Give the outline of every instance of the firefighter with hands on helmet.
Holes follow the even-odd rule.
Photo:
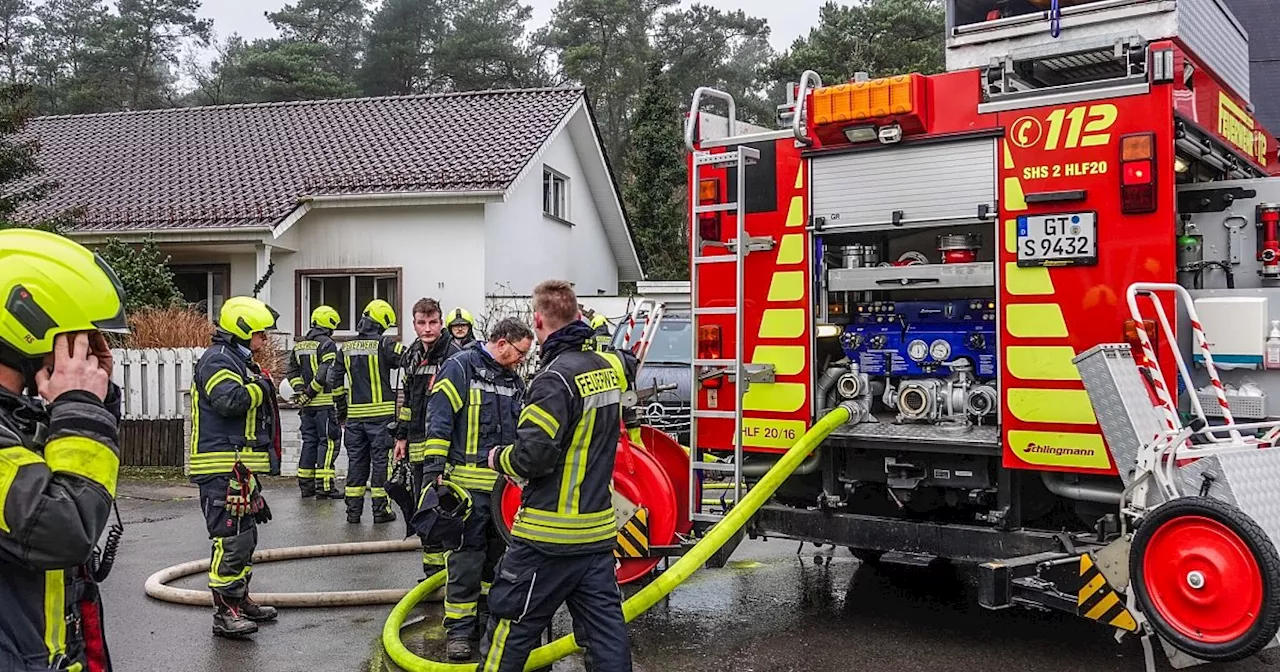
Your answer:
[[[384,484],[390,475],[390,459],[393,448],[392,429],[396,415],[396,393],[392,385],[392,372],[399,367],[405,347],[395,336],[384,336],[384,332],[396,325],[395,310],[383,299],[373,299],[365,308],[356,326],[358,337],[343,344],[343,353],[348,385],[347,417],[339,416],[339,422],[345,424],[345,441],[349,462],[345,491],[347,523],[359,523],[363,512],[367,483],[372,496],[372,507],[375,525],[396,521]]]
[[[460,307],[455,307],[448,313],[446,325],[459,346],[464,348],[477,341],[474,330],[474,320],[468,311]]]
[[[0,307],[0,605],[0,670],[80,669],[89,672],[109,672],[112,668],[104,637],[102,608],[98,585],[110,567],[113,543],[95,563],[95,544],[107,525],[114,505],[119,464],[118,429],[121,390],[110,381],[113,359],[102,332],[127,333],[123,287],[111,268],[97,254],[62,236],[30,229],[0,230],[0,292],[7,301]]]
[[[580,319],[576,296],[568,282],[551,280],[538,285],[533,292],[534,326],[540,345],[540,367],[531,380],[514,442],[505,442],[488,452],[488,464],[508,477],[524,481],[521,506],[512,525],[510,546],[499,564],[488,598],[490,617],[483,643],[481,668],[487,672],[519,672],[560,606],[567,602],[578,644],[586,648],[586,669],[611,672],[631,671],[631,655],[615,568],[616,523],[611,491],[623,393],[633,384],[637,363],[630,353],[595,350],[592,328]]]
[[[321,305],[312,312],[310,331],[294,345],[288,364],[287,378],[294,393],[294,401],[302,407],[300,411],[302,444],[297,476],[302,498],[313,497],[319,499],[340,499],[344,496],[336,487],[335,464],[342,436],[338,418],[345,415],[347,403],[343,363],[339,355],[339,347],[331,336],[340,323],[340,315],[331,306]]]
[[[492,576],[493,567],[501,553],[501,543],[492,523],[490,500],[498,474],[485,463],[489,449],[515,442],[516,425],[525,384],[516,369],[532,347],[533,332],[516,318],[504,318],[491,329],[487,341],[474,343],[446,361],[437,374],[428,406],[427,448],[443,450],[448,455],[444,479],[466,490],[472,502],[460,548],[446,555],[447,578],[445,604],[446,652],[450,660],[469,660],[483,630],[477,614],[484,579]]]
[[[259,299],[237,295],[223,303],[212,342],[196,364],[192,384],[192,454],[190,458],[190,479],[199,486],[199,497],[212,547],[209,583],[215,607],[213,634],[237,639],[257,632],[257,622],[273,620],[278,615],[274,608],[256,604],[248,594],[252,575],[252,556],[259,540],[257,526],[272,519],[255,472],[268,472],[274,433],[273,425],[276,390],[252,357],[266,345],[267,331],[275,328],[279,314]]]
[[[406,350],[400,360],[404,373],[404,400],[397,420],[395,434],[395,457],[397,461],[408,458],[412,477],[412,498],[416,502],[425,484],[433,481],[444,471],[447,453],[443,446],[427,447],[427,434],[428,402],[432,393],[431,388],[438,370],[445,360],[462,350],[454,339],[443,335],[442,311],[436,299],[423,297],[413,306],[413,325],[417,338]],[[443,569],[445,562],[443,549],[424,542],[422,562],[425,576],[430,576]]]

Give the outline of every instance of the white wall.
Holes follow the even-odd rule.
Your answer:
[[[253,288],[259,278],[256,267],[256,256],[250,252],[249,254],[233,254],[228,256],[227,262],[230,266],[230,296],[251,295]],[[280,284],[281,270],[277,262],[276,271],[271,280],[273,289]],[[272,300],[273,304],[279,300],[273,296]],[[276,309],[283,312],[283,308],[277,306]]]
[[[486,208],[486,252],[490,262],[486,270],[486,292],[503,293],[497,287],[508,284],[515,294],[528,294],[537,283],[550,278],[560,278],[574,282],[579,293],[590,297],[602,289],[607,294],[617,294],[617,266],[585,178],[583,163],[569,133],[562,131],[552,142],[505,203],[489,204]],[[569,225],[544,216],[542,212],[542,181],[543,165],[569,177]],[[585,112],[580,110],[570,124],[588,123]],[[591,170],[600,170],[598,166],[588,164]],[[581,149],[590,152],[596,151],[590,147]]]
[[[373,268],[400,267],[403,293],[396,310],[406,341],[413,336],[407,314],[415,301],[425,295],[435,298],[447,309],[455,305],[482,306],[485,293],[482,270],[485,266],[486,252],[482,205],[434,205],[415,207],[316,208],[307,213],[294,227],[297,231],[297,253],[274,252],[275,272],[272,278],[272,302],[281,312],[281,330],[295,332],[295,271],[306,269]],[[248,275],[253,276],[252,256]],[[307,315],[304,309],[302,317],[304,328]]]

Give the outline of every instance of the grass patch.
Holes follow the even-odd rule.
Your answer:
[[[119,470],[119,480],[155,482],[186,482],[187,478],[183,473],[183,467],[155,467],[121,466]]]

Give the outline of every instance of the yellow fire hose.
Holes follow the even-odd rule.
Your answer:
[[[697,570],[751,518],[823,439],[850,419],[853,409],[842,403],[823,417],[777,462],[728,514],[707,532],[706,536],[653,581],[623,603],[624,618],[629,622],[661,600]],[[477,669],[476,663],[442,663],[421,658],[408,650],[401,640],[400,632],[409,613],[415,606],[444,585],[446,576],[441,572],[426,579],[413,589],[394,607],[383,628],[382,641],[389,656],[397,665],[408,672],[471,672]],[[533,650],[524,669],[531,670],[545,667],[580,650],[571,634]]]

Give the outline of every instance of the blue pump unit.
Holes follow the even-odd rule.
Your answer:
[[[861,372],[874,376],[949,376],[952,369],[942,363],[967,358],[972,362],[974,374],[979,378],[994,378],[997,372],[996,351],[995,304],[987,300],[957,300],[951,301],[885,302],[864,303],[855,306],[853,323],[846,326],[841,337],[842,347],[848,357],[858,363]]]

